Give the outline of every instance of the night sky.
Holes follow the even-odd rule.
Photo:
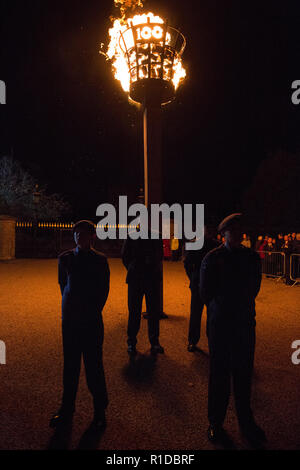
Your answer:
[[[203,202],[217,218],[239,209],[242,196],[251,183],[261,161],[269,154],[283,148],[290,153],[299,150],[300,107],[291,103],[291,83],[300,77],[298,73],[299,53],[300,8],[292,1],[257,1],[245,2],[229,0],[192,1],[148,0],[143,8],[169,18],[169,24],[180,29],[187,38],[187,47],[183,57],[188,77],[178,92],[176,101],[163,109],[164,198],[166,202]],[[7,106],[1,106],[1,127],[0,156],[12,153],[28,169],[41,185],[46,184],[51,192],[59,192],[73,207],[72,218],[93,217],[99,203],[112,201],[117,195],[126,194],[134,198],[143,182],[142,118],[140,112],[127,102],[126,96],[112,74],[109,64],[99,52],[101,42],[108,44],[109,16],[114,13],[113,0],[62,1],[50,0],[1,0],[0,78],[7,84]]]

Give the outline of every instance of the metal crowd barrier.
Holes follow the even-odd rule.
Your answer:
[[[262,273],[269,277],[277,278],[279,280],[285,277],[286,273],[286,256],[283,252],[265,251],[257,251],[260,256],[262,264]]]
[[[291,254],[290,259],[290,270],[289,275],[290,273],[290,279],[295,282],[292,285],[292,286],[297,285],[295,284],[300,283],[300,254]]]

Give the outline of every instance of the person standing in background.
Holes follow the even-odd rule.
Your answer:
[[[141,318],[143,297],[145,296],[146,300],[148,327],[148,335],[151,346],[151,354],[155,355],[164,353],[164,349],[159,342],[159,329],[160,309],[163,253],[163,244],[161,239],[152,239],[149,236],[148,239],[139,238],[135,240],[128,238],[123,245],[122,254],[123,263],[127,270],[126,282],[128,285],[128,308],[129,314],[128,321],[127,336],[128,354],[134,357],[137,353],[136,347],[137,341],[137,335],[139,331]]]
[[[190,317],[188,335],[188,346],[187,348],[189,352],[193,352],[197,350],[197,345],[200,339],[202,313],[204,308],[204,303],[199,294],[199,280],[201,263],[206,254],[213,249],[217,247],[220,243],[214,239],[215,230],[212,226],[205,225],[204,232],[204,244],[202,248],[198,250],[190,250],[186,252],[184,260],[184,267],[190,282],[191,297],[190,312]]]

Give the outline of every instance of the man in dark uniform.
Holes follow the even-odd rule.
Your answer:
[[[243,231],[241,214],[232,214],[223,220],[219,226],[219,230],[225,237],[225,243],[207,254],[201,264],[200,283],[200,294],[207,306],[208,316],[208,335],[210,359],[210,371],[208,397],[208,417],[210,424],[208,431],[208,438],[214,442],[222,441],[226,436],[223,426],[230,394],[230,383],[232,375],[236,410],[241,432],[253,445],[261,445],[265,440],[265,435],[262,429],[255,423],[250,404],[252,375],[254,358],[255,342],[255,299],[260,289],[261,279],[261,263],[259,255],[251,249],[241,245]]]
[[[128,285],[128,307],[129,313],[127,335],[128,353],[132,356],[136,355],[136,351],[137,335],[140,328],[141,315],[142,311],[142,302],[145,294],[147,312],[148,328],[148,335],[151,346],[151,354],[164,353],[164,349],[159,342],[159,329],[161,284],[162,276],[163,244],[161,239],[151,239],[149,233],[149,239],[140,239],[135,240],[128,238],[124,244],[122,254],[123,263],[127,270],[127,274],[126,281]]]
[[[197,344],[200,340],[201,324],[201,319],[204,306],[204,303],[200,296],[199,289],[199,279],[201,263],[206,254],[210,251],[219,246],[219,242],[213,238],[214,236],[214,230],[211,226],[205,225],[204,238],[204,246],[199,250],[191,250],[187,251],[184,260],[184,267],[187,275],[190,281],[191,296],[190,317],[188,337],[188,352],[194,352],[197,348]]]
[[[82,355],[84,362],[88,387],[93,397],[94,409],[94,418],[91,427],[98,431],[104,428],[106,423],[105,412],[108,400],[102,358],[102,350],[104,331],[102,316],[102,310],[108,297],[110,272],[106,257],[92,248],[91,244],[95,233],[94,223],[84,220],[78,222],[74,225],[73,232],[76,245],[75,249],[64,252],[59,257],[59,283],[62,295],[62,334],[64,359],[63,382],[63,394],[61,408],[53,417],[49,423],[52,428],[62,423],[71,421],[75,408],[75,402],[79,379]]]

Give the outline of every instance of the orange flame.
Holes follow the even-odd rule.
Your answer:
[[[133,10],[137,7],[143,7],[142,0],[115,0],[115,5],[120,4],[121,17],[113,19],[113,26],[109,30],[110,41],[108,47],[107,52],[100,51],[106,58],[106,59],[111,61],[115,78],[120,81],[122,87],[125,92],[128,93],[130,89],[130,75],[126,55],[120,44],[121,34],[122,36],[130,27],[149,23],[164,24],[164,20],[158,16],[150,12],[143,14],[138,14],[133,16],[127,17],[127,12],[129,9]],[[176,90],[186,76],[186,72],[182,65],[181,59],[177,54],[173,64],[166,59],[166,65],[163,67],[167,77],[170,72],[166,71],[170,68],[172,64],[173,75],[172,81]],[[139,78],[146,78],[147,76],[146,72],[141,67]],[[171,41],[171,37],[168,31],[166,38],[166,45]],[[132,46],[134,45],[133,38],[131,40],[129,35],[127,35],[127,40],[132,42]]]
[[[135,8],[139,7],[143,8],[143,4],[142,0],[114,0],[114,3],[117,8],[119,4],[120,11],[122,16],[122,18],[126,16],[126,12],[130,9],[135,10]]]

